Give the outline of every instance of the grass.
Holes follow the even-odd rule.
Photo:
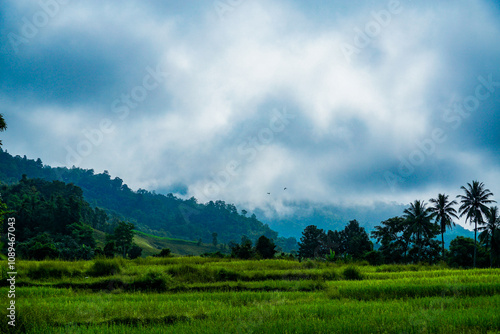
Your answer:
[[[195,241],[186,240],[157,236],[136,230],[134,230],[135,233],[133,242],[143,249],[142,254],[143,257],[151,256],[159,253],[164,248],[169,248],[174,256],[197,255],[219,251],[222,250],[210,244],[203,243],[200,245]],[[97,246],[103,248],[106,242],[105,238],[106,234],[103,232],[98,230],[94,230],[94,236],[97,242]]]
[[[66,262],[58,261],[19,261],[16,285],[16,298],[17,332],[30,333],[286,333],[493,333],[500,331],[500,269],[457,270],[434,266],[359,266],[309,261],[300,263],[296,261],[276,260],[247,261],[194,257],[179,258],[146,258],[131,260],[122,259]],[[7,286],[0,289],[0,305],[7,305]],[[10,332],[5,320],[0,325],[0,333]]]

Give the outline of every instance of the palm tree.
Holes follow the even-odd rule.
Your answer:
[[[2,132],[6,130],[7,129],[7,125],[4,119],[2,114],[0,114],[0,132]],[[0,146],[2,145],[2,141],[0,139]]]
[[[451,202],[448,200],[449,196],[444,194],[438,194],[438,197],[434,199],[430,199],[430,202],[434,204],[430,209],[435,216],[436,222],[441,228],[442,242],[442,256],[444,262],[445,256],[444,237],[444,233],[448,227],[451,229],[452,225],[455,226],[455,224],[452,220],[452,217],[458,219],[457,212],[453,206],[457,204],[457,202],[453,200]]]
[[[416,243],[418,246],[418,256],[419,262],[421,258],[422,240],[421,241],[422,236],[426,238],[431,238],[433,233],[433,225],[431,221],[434,216],[430,208],[427,207],[424,201],[417,200],[413,203],[410,203],[410,207],[404,210],[404,214],[403,216],[406,220],[408,224],[408,228],[407,231],[412,235],[416,235]]]
[[[457,198],[460,198],[462,204],[459,209],[460,217],[466,215],[466,223],[467,219],[471,224],[473,220],[475,225],[474,234],[475,237],[474,242],[474,249],[473,266],[476,267],[477,239],[477,225],[483,223],[483,216],[488,210],[487,204],[495,202],[494,200],[490,200],[489,197],[493,196],[490,190],[485,188],[483,183],[478,181],[472,181],[472,184],[468,182],[467,187],[462,186],[461,189],[465,191],[465,195],[458,195]]]
[[[486,214],[486,219],[485,226],[477,228],[484,231],[479,235],[479,239],[484,242],[488,245],[489,243],[490,251],[490,267],[494,266],[493,265],[493,254],[497,249],[495,240],[496,232],[500,227],[500,216],[499,211],[497,206],[493,207],[490,207]]]

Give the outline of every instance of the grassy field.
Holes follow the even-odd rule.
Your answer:
[[[500,333],[500,269],[457,270],[436,266],[400,265],[388,266],[340,265],[310,261],[302,262],[282,260],[247,261],[193,257],[176,258],[142,258],[134,260],[119,259],[71,262],[51,261],[35,262],[19,261],[16,285],[16,330],[20,333],[274,333]],[[0,332],[6,333],[10,331],[5,314],[8,305],[7,286],[0,290],[3,314]],[[5,282],[5,268],[2,268],[2,282]]]
[[[203,243],[199,245],[196,241],[191,241],[157,236],[138,231],[134,231],[135,233],[133,242],[143,249],[142,254],[143,257],[150,256],[157,254],[164,248],[169,248],[174,255],[200,255],[204,253],[209,253],[221,251],[220,247],[215,247],[211,244]],[[94,238],[96,239],[97,247],[104,248],[106,234],[103,232],[98,230],[94,230]]]

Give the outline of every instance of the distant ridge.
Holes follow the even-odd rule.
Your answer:
[[[18,182],[24,173],[30,178],[38,178],[50,181],[58,180],[67,183],[72,183],[82,189],[84,198],[91,206],[103,209],[110,215],[133,222],[138,230],[146,233],[181,239],[208,243],[227,244],[232,241],[238,243],[245,234],[252,242],[262,235],[275,240],[276,244],[284,251],[289,251],[298,247],[295,239],[278,237],[278,233],[265,224],[258,220],[255,214],[247,216],[245,212],[239,213],[235,205],[219,201],[200,204],[194,197],[187,200],[180,199],[171,194],[163,195],[141,189],[134,191],[127,186],[118,176],[112,179],[107,171],[97,174],[91,169],[44,166],[41,159],[34,160],[19,156],[13,156],[0,148],[0,182],[7,184],[13,184]]]

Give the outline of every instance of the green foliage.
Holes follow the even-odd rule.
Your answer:
[[[318,229],[315,225],[310,225],[305,228],[300,239],[299,248],[299,256],[303,258],[316,258],[324,256],[325,252],[325,242],[326,237],[324,232],[322,229]]]
[[[472,184],[468,182],[467,187],[462,186],[461,188],[465,194],[456,196],[461,199],[460,201],[461,205],[459,209],[460,217],[465,216],[470,223],[474,222],[474,232],[475,230],[474,239],[473,267],[476,267],[477,241],[476,243],[478,224],[480,225],[484,223],[483,215],[487,215],[489,209],[487,205],[495,202],[489,198],[494,195],[490,190],[485,188],[484,183],[477,181],[472,181]]]
[[[132,246],[133,239],[134,235],[134,224],[122,221],[119,221],[114,230],[114,234],[108,236],[108,241],[113,241],[116,247],[115,251],[120,252],[125,259],[129,250]]]
[[[474,239],[459,236],[451,241],[450,245],[449,254],[447,260],[448,264],[453,267],[470,268],[473,266],[473,260],[475,244]],[[485,267],[489,265],[489,260],[486,252],[483,247],[479,245],[477,249],[477,266],[481,267]]]
[[[358,267],[353,266],[349,266],[345,268],[342,273],[343,277],[348,280],[362,280],[363,278],[363,276],[361,272]]]
[[[30,266],[26,274],[30,278],[36,280],[59,279],[63,277],[67,277],[80,276],[82,272],[74,272],[69,269],[63,262],[52,262],[45,262],[35,263],[34,266]]]
[[[127,288],[131,290],[149,291],[162,292],[167,291],[168,287],[172,285],[173,281],[171,276],[167,275],[154,271],[148,271],[137,279],[132,282]]]
[[[433,214],[431,209],[427,207],[426,203],[424,201],[416,200],[412,203],[410,203],[410,207],[404,210],[404,217],[406,220],[406,231],[412,240],[415,247],[414,254],[417,255],[413,257],[414,262],[426,261],[422,254],[425,247],[430,244],[430,239],[434,238],[439,233],[440,229],[438,225],[432,222]]]
[[[335,260],[335,250],[334,252],[331,248],[329,251],[329,253],[326,257],[326,260],[329,262],[334,262]]]
[[[141,256],[142,252],[142,248],[137,245],[133,244],[128,253],[130,259],[135,259]]]
[[[257,241],[256,245],[255,246],[255,252],[259,255],[264,259],[269,259],[273,258],[277,251],[275,250],[276,246],[273,241],[268,238],[265,236],[261,236]]]
[[[92,266],[87,272],[87,274],[94,277],[101,276],[111,276],[117,274],[121,272],[121,266],[119,261],[115,259],[97,259]]]
[[[368,261],[369,264],[374,266],[381,265],[384,263],[384,259],[383,254],[379,251],[377,251],[373,250],[366,253],[363,255],[364,260]]]
[[[104,256],[108,258],[113,258],[116,251],[116,244],[114,240],[112,240],[107,242],[103,250]]]
[[[0,180],[9,184],[14,184],[25,174],[32,178],[38,178],[50,181],[62,181],[73,184],[81,188],[86,200],[94,207],[92,214],[86,204],[80,204],[82,210],[80,215],[84,223],[95,229],[109,233],[113,233],[114,226],[107,220],[106,212],[117,216],[121,219],[134,222],[138,229],[146,231],[164,231],[170,237],[185,240],[213,240],[213,233],[217,233],[217,244],[228,243],[232,240],[238,240],[243,235],[247,235],[254,243],[261,234],[274,240],[286,251],[291,251],[287,247],[295,247],[294,239],[278,238],[278,234],[267,225],[258,220],[254,214],[248,217],[239,213],[234,205],[220,201],[211,202],[204,204],[200,204],[193,198],[186,200],[179,199],[171,194],[163,195],[141,189],[133,191],[119,178],[112,179],[108,173],[96,174],[91,170],[76,168],[69,169],[64,167],[52,168],[34,160],[26,159],[18,156],[14,157],[0,149]],[[62,201],[58,204],[55,197],[52,203],[58,206],[63,203],[60,215],[63,219],[68,218],[69,196],[62,196]],[[77,201],[72,203],[75,209],[78,205]],[[49,226],[56,221],[46,221]],[[79,221],[74,219],[68,225]],[[22,202],[22,196],[18,199]]]
[[[250,239],[243,235],[242,239],[241,244],[232,243],[230,244],[231,252],[231,257],[235,258],[244,259],[249,259],[255,256],[255,250],[252,246],[252,243]]]
[[[409,246],[411,234],[407,230],[407,221],[401,217],[394,217],[382,222],[380,226],[375,226],[374,231],[372,231],[371,236],[377,240],[377,242],[381,244],[380,251],[382,253],[385,263],[404,263],[406,260],[406,256]]]
[[[223,258],[226,256],[219,251],[216,252],[208,253],[201,254],[202,257],[221,258]]]
[[[39,179],[28,179],[25,174],[17,184],[9,186],[1,185],[0,190],[7,206],[11,209],[11,214],[16,222],[16,238],[19,250],[18,255],[22,258],[41,260],[45,258],[80,259],[89,259],[93,257],[93,251],[96,245],[93,235],[93,229],[89,226],[96,218],[96,211],[91,208],[88,203],[83,200],[82,190],[76,186],[57,181],[50,182]],[[3,231],[5,234],[7,226],[3,226]]]
[[[37,260],[52,259],[57,258],[59,254],[53,241],[52,237],[47,233],[41,233],[34,237],[23,243],[19,243],[17,250],[19,255],[21,258]]]
[[[215,273],[215,280],[218,281],[237,281],[241,276],[241,275],[234,271],[223,268],[219,268]]]
[[[163,248],[160,252],[160,253],[153,256],[157,257],[170,257],[171,255],[171,250],[168,248]]]

